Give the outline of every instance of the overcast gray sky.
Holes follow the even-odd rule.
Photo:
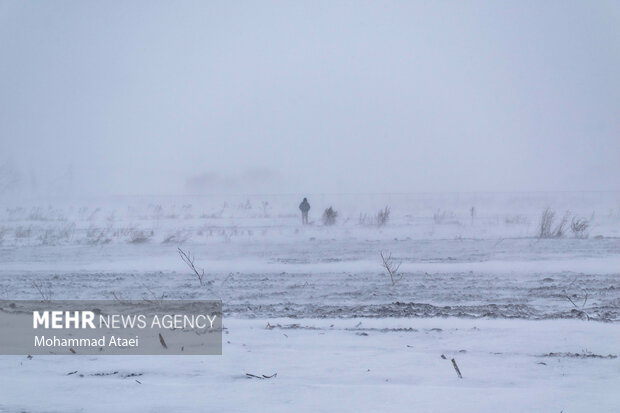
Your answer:
[[[94,194],[231,192],[235,193],[475,191],[512,190],[620,190],[620,1],[441,1],[174,2],[0,1],[0,10],[0,163],[18,173],[21,187],[41,192],[60,189]]]

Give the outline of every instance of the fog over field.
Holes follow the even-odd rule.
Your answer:
[[[620,3],[614,1],[320,2],[39,2],[0,1],[0,261],[0,315],[11,314],[16,300],[103,300],[160,303],[166,300],[222,300],[222,356],[115,356],[50,350],[51,355],[0,355],[0,412],[191,412],[220,411],[617,412],[620,405],[620,168]],[[10,335],[0,316],[0,334]]]
[[[295,193],[574,190],[620,190],[619,144],[620,48],[618,2],[470,2],[466,4],[421,2],[320,2],[289,4],[282,2],[224,4],[199,2],[139,2],[104,4],[72,2],[42,4],[5,0],[0,6],[0,55],[0,163],[16,175],[15,191],[45,195],[257,193]]]

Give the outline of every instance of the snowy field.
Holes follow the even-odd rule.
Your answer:
[[[311,225],[302,226],[297,206],[303,196],[136,197],[14,203],[5,200],[0,209],[0,299],[151,299],[222,299],[225,331],[222,356],[188,357],[0,356],[0,412],[177,411],[233,411],[612,412],[620,411],[620,239],[620,193],[586,193],[514,193],[309,196]],[[541,214],[547,207],[555,212],[554,228],[566,216],[567,222],[561,237],[538,239]],[[177,255],[177,247],[191,252],[206,275],[207,285],[201,286]],[[403,279],[393,284],[381,264],[380,252],[390,253]],[[331,205],[339,214],[335,226],[323,225],[320,214]],[[575,234],[571,228],[572,218],[588,220],[587,231]],[[391,216],[384,226],[376,225],[376,213],[387,205]],[[450,359],[455,359],[464,378],[458,379]],[[245,373],[257,375],[278,375],[268,379],[248,378]]]

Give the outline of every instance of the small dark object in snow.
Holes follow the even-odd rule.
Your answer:
[[[163,348],[167,349],[167,346],[162,335],[161,334],[160,332],[159,334],[159,338],[160,342],[163,347]]]
[[[73,348],[69,348],[69,351],[74,354],[76,354],[76,352]]]
[[[461,373],[456,362],[454,358],[452,358],[451,361],[456,372],[459,378],[461,379],[463,378]]]
[[[267,379],[273,378],[277,377],[277,373],[275,373],[269,376],[265,375],[258,376],[250,373],[246,373],[246,375],[248,378]]]
[[[369,335],[365,332],[359,332],[357,333],[356,334],[356,335],[363,336],[367,336]]]
[[[135,380],[138,384],[142,384],[139,380]]]
[[[90,376],[94,376],[98,377],[109,376],[118,374],[118,371],[114,371],[112,372],[99,372],[90,374]],[[82,373],[81,375],[80,373],[80,377],[83,377]]]
[[[537,362],[537,364],[542,365],[548,365],[546,363],[542,362]]]
[[[34,357],[32,355],[28,355],[27,358],[27,359],[31,359]]]
[[[442,354],[441,357],[443,359],[447,359],[447,357],[446,356]]]
[[[67,376],[70,375],[76,374],[78,371],[75,371],[67,373]]]
[[[551,353],[544,354],[540,357],[557,357],[576,358],[580,358],[584,359],[588,358],[601,359],[616,359],[617,355],[610,354],[606,355],[601,355],[588,352],[580,353],[559,353],[549,352]]]

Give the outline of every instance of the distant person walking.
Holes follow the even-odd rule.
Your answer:
[[[309,202],[308,204],[307,198],[304,198],[302,202],[300,203],[299,208],[301,210],[302,214],[302,224],[307,226],[308,222],[308,212],[311,208]]]

